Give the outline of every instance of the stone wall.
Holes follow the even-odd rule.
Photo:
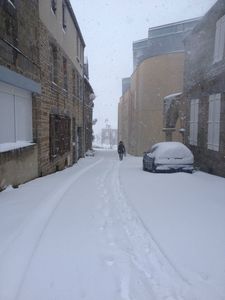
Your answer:
[[[223,0],[219,0],[215,4],[203,18],[202,20],[185,40],[185,49],[186,51],[184,77],[184,93],[186,121],[185,142],[187,146],[191,149],[194,154],[195,160],[195,165],[202,170],[213,174],[225,177],[225,120],[225,58],[218,62],[214,62],[215,35],[216,31],[216,23],[218,19],[225,15],[225,4]],[[210,150],[207,145],[208,139],[208,125],[209,103],[209,97],[213,94],[221,94],[220,128],[220,140],[219,151]],[[191,99],[199,99],[198,130],[198,135],[197,146],[190,145],[189,141],[190,129],[190,103]]]
[[[36,83],[40,83],[40,72],[38,46],[39,24],[38,0],[26,0],[16,1],[15,6],[10,3],[10,1],[2,0],[0,7],[0,65],[5,67],[12,71],[15,74],[21,74],[25,80],[27,79],[31,79]],[[37,145],[27,147],[0,153],[0,184],[6,185],[10,184],[14,185],[18,185],[34,178],[38,176]],[[37,105],[38,95],[32,93],[33,111],[33,117],[36,113],[35,108]],[[34,142],[36,142],[37,129],[35,121],[33,123],[33,132]],[[23,84],[21,84],[20,88],[23,88]]]
[[[14,71],[36,81],[40,81],[38,46],[38,27],[39,21],[38,6],[38,1],[34,1],[26,0],[16,1],[16,8],[13,7],[8,1],[4,0],[0,8],[0,64],[5,66]]]
[[[38,176],[37,155],[37,145],[34,145],[26,147],[0,153],[0,190],[9,185],[17,187],[19,184],[24,183],[28,181],[37,177]]]
[[[81,136],[83,136],[83,99],[78,97],[74,94],[73,85],[74,85],[72,73],[75,68],[72,62],[66,55],[60,46],[41,21],[40,22],[40,60],[41,72],[42,94],[37,106],[37,119],[36,119],[38,131],[37,132],[37,137],[39,148],[39,175],[43,175],[48,174],[57,170],[60,170],[73,163],[74,152],[77,153],[76,145],[77,137],[77,128],[80,127],[82,131]],[[70,151],[60,156],[53,158],[50,157],[50,134],[49,121],[51,113],[55,114],[67,116],[71,119],[71,147]],[[50,58],[50,46],[52,43],[55,47],[57,52],[57,82],[52,82],[50,74],[51,63]],[[64,90],[63,79],[63,58],[66,58],[67,64],[67,83],[68,89]],[[83,156],[84,148],[84,142],[82,139],[81,144],[81,156]],[[73,118],[75,121],[75,126],[73,126]],[[75,161],[79,158],[76,156]]]

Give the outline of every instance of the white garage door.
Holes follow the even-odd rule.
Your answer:
[[[0,144],[7,143],[12,143],[20,141],[26,141],[30,142],[33,140],[32,135],[32,97],[31,93],[25,90],[0,82]]]

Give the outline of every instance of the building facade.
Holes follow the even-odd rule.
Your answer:
[[[124,92],[120,100],[119,109],[119,132],[122,140],[127,140],[127,152],[134,155],[141,155],[154,144],[165,140],[163,111],[164,113],[164,98],[169,95],[174,94],[181,93],[183,89],[184,51],[183,39],[190,30],[199,21],[196,19],[150,28],[148,38],[144,40],[138,41],[133,43],[133,57],[134,71],[130,79],[130,88]],[[177,138],[181,139],[182,135],[177,134]]]
[[[84,156],[85,143],[84,138],[84,109],[83,105],[84,89],[83,71],[84,67],[84,50],[85,44],[76,19],[69,1],[63,0],[57,1],[39,1],[40,27],[40,60],[42,89],[41,98],[37,105],[38,127],[37,135],[39,150],[39,177],[55,171],[60,170],[75,163],[79,158]]]
[[[225,176],[225,160],[224,156],[225,142],[225,55],[224,51],[225,37],[225,2],[222,0],[218,0],[215,4],[202,19],[200,23],[195,27],[191,33],[185,40],[186,57],[185,61],[184,82],[184,92],[186,119],[185,143],[190,147],[194,154],[196,165],[202,170],[214,174]]]
[[[105,129],[104,127],[101,131],[101,144],[108,147],[112,149],[113,147],[117,145],[117,137],[118,133],[117,129],[112,129],[110,125],[107,125]]]
[[[9,184],[16,186],[34,178],[55,172],[73,164],[84,155],[87,145],[90,146],[90,139],[86,131],[86,125],[91,133],[92,130],[92,113],[93,105],[90,105],[90,95],[93,91],[88,79],[84,74],[84,52],[85,44],[78,24],[69,0],[30,1],[26,0],[17,1],[3,0],[0,4],[0,120],[0,190]],[[89,106],[89,110],[85,109],[85,104]]]
[[[40,68],[38,40],[39,32],[39,18],[38,1],[25,1],[9,1],[5,0],[0,2],[0,190],[9,184],[16,187],[19,184],[32,179],[38,176],[38,160],[37,133],[37,125],[35,117],[35,109],[40,99],[41,88],[40,81],[40,77],[41,73]]]
[[[93,133],[92,127],[93,125],[93,111],[95,95],[92,87],[89,81],[88,62],[86,59],[84,66],[84,124],[85,132],[84,130],[85,135],[84,140],[85,138],[85,152],[86,152],[90,149],[92,149]]]
[[[130,136],[131,128],[130,129],[131,123],[131,105],[132,105],[131,101],[131,97],[130,86],[131,82],[130,78],[124,78],[122,81],[122,95],[123,95],[120,99],[118,106],[118,141],[123,141],[124,144],[127,149],[131,148],[130,142],[131,142]]]

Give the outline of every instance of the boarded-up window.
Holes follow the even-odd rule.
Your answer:
[[[221,98],[221,94],[213,94],[215,95],[210,95],[209,100],[209,104],[208,123],[208,149],[215,150],[213,151],[217,151],[219,150],[220,130],[220,116]]]
[[[193,145],[197,145],[198,133],[198,119],[199,103],[199,99],[192,99],[190,102],[190,144]]]
[[[215,41],[214,58],[214,63],[222,60],[224,56],[224,52],[225,36],[225,15],[217,21],[216,26]]]
[[[71,133],[70,126],[71,122],[69,117],[60,115],[51,114],[50,117],[50,158],[53,159],[58,156],[65,154],[65,153],[70,151],[70,139]]]

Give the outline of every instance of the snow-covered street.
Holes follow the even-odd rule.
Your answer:
[[[65,170],[27,183],[16,189],[9,188],[0,194],[0,300],[107,300],[225,300],[225,188],[224,179],[201,172],[168,174],[154,174],[142,171],[142,158],[128,156],[120,163],[116,151],[97,150],[95,156],[82,159],[74,166]]]

